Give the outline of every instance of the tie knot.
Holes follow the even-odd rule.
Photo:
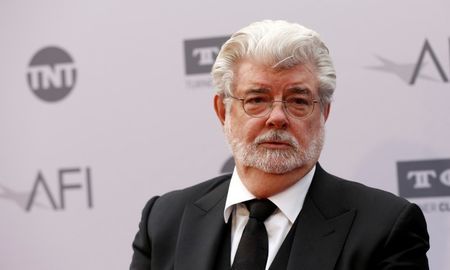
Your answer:
[[[245,204],[250,213],[249,216],[250,218],[254,218],[258,220],[259,221],[263,222],[273,213],[276,208],[276,205],[271,202],[271,201],[267,199],[263,199],[259,200],[258,199],[254,199],[249,201],[245,202]]]

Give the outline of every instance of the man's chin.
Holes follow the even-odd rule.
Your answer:
[[[262,171],[267,174],[279,175],[283,175],[291,172],[295,170],[296,169],[269,169],[263,170],[265,169],[259,169]]]
[[[285,143],[262,143],[258,144],[258,150],[261,151],[292,151],[294,150],[292,145]]]
[[[295,162],[289,161],[265,162],[252,163],[248,164],[247,165],[254,168],[264,172],[264,173],[271,174],[280,175],[289,173],[303,166],[303,162],[299,162],[297,159]]]

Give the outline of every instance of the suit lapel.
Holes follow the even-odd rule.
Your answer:
[[[300,269],[305,270],[333,270],[343,247],[348,233],[356,213],[355,209],[347,209],[342,205],[339,190],[338,181],[330,179],[331,175],[329,175],[317,164],[315,175],[307,196],[302,210],[300,214],[296,231],[289,258],[288,270]]]
[[[180,227],[178,242],[175,254],[174,270],[179,270],[209,270],[213,268],[217,251],[221,244],[222,236],[226,231],[227,227],[224,221],[223,214],[224,207],[229,184],[229,180],[222,183],[193,204],[188,204],[185,209]]]
[[[317,164],[315,175],[307,196],[302,210],[300,214],[291,250],[287,270],[301,270],[330,270],[334,268],[345,242],[346,238],[356,214],[356,210],[346,208],[343,204],[338,181],[328,174]],[[174,270],[208,270],[213,269],[217,253],[224,233],[227,228],[223,218],[223,212],[229,184],[229,180],[223,182],[196,202],[187,205],[184,212],[180,227],[178,242],[175,254],[174,265]]]

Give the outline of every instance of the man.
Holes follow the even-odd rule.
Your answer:
[[[232,175],[221,176],[192,187],[152,198],[144,208],[139,230],[133,243],[134,253],[130,269],[177,269],[196,270],[219,269],[290,269],[313,270],[428,269],[426,253],[429,247],[427,230],[423,214],[417,206],[391,194],[338,178],[325,172],[318,162],[324,139],[324,125],[329,115],[331,99],[335,86],[335,72],[328,50],[315,32],[302,26],[281,21],[264,21],[251,24],[234,34],[223,46],[213,67],[212,74],[218,91],[214,99],[214,107],[231,147],[236,166]]]

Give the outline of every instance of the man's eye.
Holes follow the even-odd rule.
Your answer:
[[[245,99],[245,103],[248,104],[261,104],[269,102],[269,99],[266,97],[261,97],[255,96],[257,97],[250,97]]]
[[[309,100],[304,98],[294,97],[287,99],[286,102],[293,105],[306,105],[310,104]]]

